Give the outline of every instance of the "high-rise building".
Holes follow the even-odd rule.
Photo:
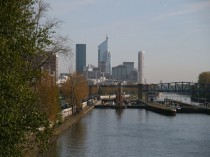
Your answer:
[[[126,81],[127,79],[127,69],[125,65],[119,65],[117,66],[112,68],[112,76],[115,80],[120,81]]]
[[[123,62],[123,65],[126,66],[127,70],[127,75],[129,75],[132,70],[133,72],[134,68],[134,62]]]
[[[143,83],[143,71],[144,57],[144,51],[139,51],[138,54],[138,83],[144,84]]]
[[[79,73],[83,73],[84,66],[85,68],[86,66],[86,44],[76,44],[76,72]]]
[[[137,69],[133,69],[128,76],[128,79],[129,83],[136,83],[138,78],[138,76],[137,78],[138,73]]]
[[[108,52],[107,59],[107,73],[111,74],[112,67],[111,66],[111,54],[112,53]]]
[[[101,71],[107,73],[111,74],[111,54],[108,50],[108,38],[106,35],[106,40],[98,46],[98,67],[101,68]]]
[[[129,83],[136,83],[137,81],[137,71],[134,67],[134,62],[123,62],[123,64],[112,68],[112,77],[114,80],[121,81],[127,81]]]

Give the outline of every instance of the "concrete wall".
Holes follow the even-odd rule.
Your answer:
[[[62,110],[62,118],[64,119],[72,115],[73,114],[72,107]],[[83,102],[82,105],[82,109],[86,107],[87,106],[87,102]],[[74,108],[75,108],[75,107],[74,106]]]

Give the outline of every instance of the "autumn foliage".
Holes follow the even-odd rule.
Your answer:
[[[198,82],[202,84],[210,84],[210,72],[202,72],[199,76],[199,81]]]
[[[39,100],[40,110],[44,111],[48,117],[49,121],[54,122],[55,122],[58,115],[59,110],[60,112],[60,107],[58,97],[59,99],[58,89],[56,85],[54,76],[52,76],[46,72],[44,72],[43,71],[42,76],[38,82],[37,81],[36,88]]]
[[[88,86],[87,81],[84,77],[83,75],[76,73],[72,73],[74,74],[71,74],[67,81],[63,84],[61,85],[60,90],[61,95],[65,98],[66,102],[67,102],[71,105],[69,106],[76,106],[77,110],[77,112],[81,111],[82,107],[82,99],[83,99],[87,98],[88,94]]]
[[[198,81],[200,84],[200,88],[202,88],[208,91],[210,90],[210,85],[209,87],[210,81],[210,72],[202,72],[199,76],[199,80]],[[208,92],[204,93],[200,93],[200,97],[206,98],[210,100],[210,93]]]

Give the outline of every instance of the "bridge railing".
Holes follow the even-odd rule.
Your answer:
[[[135,89],[138,94],[139,97],[142,97],[142,94],[148,92],[164,92],[189,93],[189,94],[202,93],[206,94],[210,93],[210,84],[204,84],[189,82],[172,82],[170,83],[149,84],[130,84],[122,85],[122,88],[125,89]],[[90,85],[89,88],[89,94],[90,96],[93,89],[94,89],[96,93],[100,95],[103,89],[110,88],[111,90],[109,91],[114,92],[114,89],[116,89],[116,85]]]

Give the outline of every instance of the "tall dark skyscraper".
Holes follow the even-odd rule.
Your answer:
[[[83,73],[83,68],[86,67],[86,44],[76,44],[76,72],[79,73]]]

